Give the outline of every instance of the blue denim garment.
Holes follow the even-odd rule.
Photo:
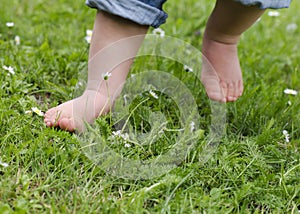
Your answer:
[[[142,25],[148,25],[156,28],[160,26],[161,24],[165,23],[167,18],[167,14],[161,9],[166,0],[86,0],[86,4],[90,7],[105,11],[112,14],[125,18]],[[257,6],[261,9],[271,8],[276,9],[289,7],[292,0],[233,0],[241,3],[245,5],[253,5]]]
[[[286,8],[290,6],[291,0],[234,0],[241,3],[245,5],[255,5],[259,7],[261,9],[265,9],[270,8],[275,9]]]
[[[135,22],[141,25],[147,25],[152,26],[156,28],[160,26],[161,24],[165,23],[167,18],[167,14],[162,10],[162,6],[167,0],[86,0],[86,4],[90,7],[105,11],[112,14],[117,15],[124,18]]]
[[[162,10],[162,5],[168,0],[139,0],[139,1],[149,5],[153,7],[155,7],[161,10]]]

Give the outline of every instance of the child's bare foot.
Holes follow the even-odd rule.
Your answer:
[[[85,128],[85,123],[93,123],[98,116],[108,113],[111,109],[113,104],[114,98],[118,96],[123,85],[132,63],[131,59],[137,52],[149,27],[147,26],[142,26],[133,22],[111,14],[102,11],[98,11],[95,21],[89,54],[88,75],[87,88],[82,96],[64,103],[47,111],[44,120],[48,127],[58,127],[71,132],[75,130],[83,132]],[[108,72],[110,77],[105,80],[104,77]],[[138,35],[137,39],[128,39]],[[123,50],[126,46],[126,51]]]
[[[203,59],[203,65],[201,77],[202,82],[206,89],[207,94],[209,98],[216,101],[227,102],[231,102],[235,101],[242,95],[243,91],[243,85],[242,74],[239,61],[237,54],[237,44],[228,44],[212,40],[204,37],[203,42],[203,47],[202,52],[204,56]]]
[[[90,90],[86,90],[82,96],[66,102],[56,107],[52,108],[46,112],[45,116],[44,121],[48,127],[59,127],[64,130],[72,132],[76,130],[80,132],[84,131],[85,127],[85,123],[93,123],[96,118],[100,115],[102,115],[110,111],[111,107],[111,102],[107,97],[96,91]]]
[[[208,62],[204,58],[202,73],[201,77],[209,97],[214,100],[225,102],[232,102],[242,95],[243,87],[242,75],[237,53],[237,45],[241,34],[245,31],[262,15],[264,11],[255,6],[245,6],[238,2],[230,0],[217,0],[216,5],[211,15],[208,20],[203,41],[203,55],[207,58]]]

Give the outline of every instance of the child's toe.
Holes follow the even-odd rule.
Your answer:
[[[72,132],[75,130],[75,127],[73,122],[72,119],[64,118],[60,120],[59,123],[59,127],[64,130],[66,130]]]

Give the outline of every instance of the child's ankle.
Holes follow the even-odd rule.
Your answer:
[[[224,34],[217,32],[211,32],[207,30],[206,30],[204,34],[204,41],[207,40],[214,41],[222,44],[233,45],[237,45],[240,39],[240,35],[232,35]]]

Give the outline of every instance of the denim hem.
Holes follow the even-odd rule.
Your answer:
[[[288,8],[290,6],[291,0],[234,0],[241,3],[242,4],[250,6],[257,6],[261,9],[266,9],[270,8],[271,9],[275,9]]]
[[[168,16],[165,12],[160,9],[161,5],[159,5],[156,7],[143,2],[139,0],[86,0],[86,5],[92,8],[96,8],[96,9],[105,11],[112,14],[119,16],[123,18],[128,19],[141,25],[146,25],[151,26],[156,28],[160,26],[161,24],[165,23]],[[164,2],[166,1],[161,1]]]

